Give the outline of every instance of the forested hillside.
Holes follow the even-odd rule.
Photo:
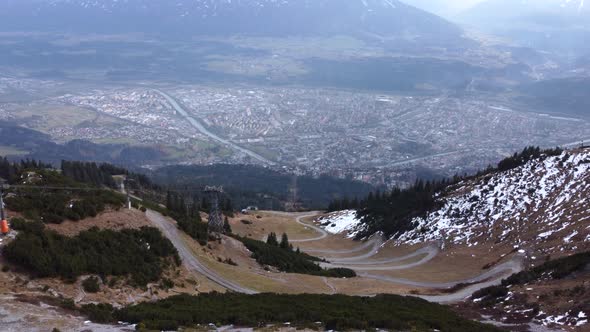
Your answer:
[[[203,202],[203,201],[196,197],[192,201],[188,200],[181,194],[173,192],[168,192],[166,199],[166,208],[171,217],[176,220],[180,229],[196,240],[202,245],[206,245],[209,238],[208,229],[208,223],[204,222],[203,221],[200,214]]]
[[[118,189],[117,183],[113,177],[116,175],[125,177],[125,186],[134,189],[138,189],[142,188],[149,189],[158,189],[146,175],[137,173],[131,172],[124,168],[106,163],[72,161],[62,160],[61,165],[61,170],[63,175],[79,182],[90,184],[97,186],[106,186],[113,189]]]
[[[305,207],[311,209],[323,209],[327,207],[329,202],[337,198],[348,197],[363,197],[376,188],[368,184],[356,181],[335,178],[324,176],[317,178],[306,176],[295,176],[255,166],[245,165],[214,165],[210,166],[172,166],[161,168],[154,172],[153,177],[156,183],[181,190],[192,189],[197,193],[204,185],[222,185],[236,208],[254,205],[267,209],[284,209],[284,203],[292,200],[292,189],[295,183],[297,188],[297,199]]]
[[[62,160],[99,161],[123,164],[128,165],[137,165],[167,158],[166,154],[156,148],[151,147],[131,146],[120,144],[97,144],[83,140],[73,140],[63,144],[58,144],[52,141],[49,136],[38,131],[22,127],[10,122],[0,121],[0,142],[4,145],[28,152],[27,157],[57,164]]]
[[[332,330],[358,330],[381,329],[396,331],[437,331],[470,332],[477,331],[481,332],[502,331],[495,327],[467,320],[458,316],[447,307],[416,298],[393,295],[379,295],[375,297],[354,297],[343,295],[315,295],[307,294],[297,295],[269,294],[247,295],[231,293],[222,294],[214,293],[195,296],[181,295],[153,303],[145,303],[112,311],[111,318],[139,324],[138,326],[154,330],[175,330],[182,326],[191,326],[208,324],[213,321],[219,324],[255,327],[271,324],[281,325],[288,321],[293,327]]]
[[[66,219],[77,220],[95,216],[109,207],[114,208],[120,208],[125,201],[124,195],[99,187],[94,187],[78,182],[54,169],[48,168],[51,166],[35,161],[23,161],[19,163],[12,163],[3,158],[0,162],[0,177],[4,178],[11,186],[5,200],[6,207],[13,211],[21,213],[27,218],[35,220],[41,220],[46,223],[60,223]],[[87,178],[91,185],[98,181],[111,184],[109,179],[95,176],[91,179]]]
[[[125,230],[118,232],[110,230],[100,230],[96,228],[81,233],[74,237],[67,237],[48,230],[40,222],[20,220],[12,224],[19,232],[15,239],[3,248],[3,256],[10,262],[25,269],[37,277],[59,277],[70,280],[74,280],[79,276],[85,274],[94,274],[102,276],[130,276],[131,284],[135,286],[145,286],[148,282],[158,281],[162,272],[171,263],[179,265],[180,259],[176,250],[170,241],[162,236],[158,229],[145,227],[139,230]]]
[[[117,231],[106,229],[91,228],[74,236],[66,236],[50,230],[44,226],[50,223],[61,223],[65,220],[84,222],[83,219],[96,216],[107,209],[117,210],[123,206],[126,197],[112,189],[117,187],[112,175],[126,175],[136,179],[137,184],[150,185],[151,181],[143,176],[130,173],[113,165],[63,161],[61,170],[53,169],[51,165],[32,160],[27,160],[13,163],[5,159],[0,159],[0,175],[9,185],[4,202],[10,211],[19,213],[25,218],[13,217],[10,221],[12,229],[17,231],[17,236],[2,248],[2,255],[8,262],[25,270],[35,277],[59,277],[72,281],[84,274],[127,277],[132,286],[144,286],[148,283],[159,280],[162,272],[172,264],[177,265],[181,263],[178,253],[169,240],[163,237],[159,230],[147,227]]]

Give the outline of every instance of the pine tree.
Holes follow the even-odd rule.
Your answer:
[[[285,233],[283,233],[282,238],[280,244],[280,248],[285,249],[289,249],[290,247],[290,246],[287,234]]]
[[[173,204],[173,199],[172,195],[170,191],[167,191],[166,202],[166,207],[168,210],[172,210]]]
[[[266,243],[273,246],[277,246],[278,247],[279,245],[276,234],[273,232],[271,232],[268,236]]]
[[[231,224],[230,226],[229,221],[227,217],[227,215],[224,220],[224,222],[223,229],[225,234],[232,234]]]

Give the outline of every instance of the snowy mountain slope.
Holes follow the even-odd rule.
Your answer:
[[[439,199],[445,204],[439,210],[431,212],[426,218],[417,218],[413,221],[419,226],[415,229],[400,236],[397,243],[415,244],[444,238],[449,244],[473,246],[480,244],[500,244],[533,249],[538,253],[568,252],[590,247],[590,149],[563,152],[562,156],[548,157],[544,160],[534,160],[521,167],[506,172],[489,175],[479,179],[460,183],[445,197]]]
[[[584,0],[487,0],[458,15],[455,20],[471,27],[508,38],[523,46],[530,47],[553,53],[568,55],[580,55],[587,54],[590,50],[584,41],[590,39],[590,5]]]
[[[519,18],[526,21],[533,21],[545,18],[543,22],[550,23],[562,23],[571,24],[582,21],[577,20],[586,17],[590,12],[590,8],[585,4],[585,0],[488,0],[480,3],[462,13],[459,17],[468,20],[482,19],[486,21],[499,20],[505,21],[510,18]],[[568,18],[570,21],[565,21],[564,18]]]
[[[355,230],[358,228],[361,222],[356,216],[356,210],[344,210],[331,213],[316,220],[315,222],[320,224],[320,226],[330,233],[335,234],[345,234],[349,238],[353,238],[356,234]]]
[[[460,38],[462,32],[460,28],[436,16],[394,0],[122,0],[9,0],[0,2],[0,30],[31,30],[109,33],[142,32],[167,34],[208,35],[237,34],[270,35],[296,35],[355,34],[389,36],[400,35],[417,37],[427,35],[434,35],[441,39]]]

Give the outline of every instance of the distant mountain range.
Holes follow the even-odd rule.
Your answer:
[[[411,5],[444,10],[445,2],[434,0],[430,6],[426,0],[407,0],[409,4],[396,0],[0,0],[0,32],[40,32],[40,34],[7,34],[0,50],[4,56],[0,62],[2,66],[31,70],[33,75],[63,78],[90,69],[99,77],[116,80],[143,79],[221,80],[308,84],[389,91],[413,91],[430,92],[439,89],[460,90],[483,77],[482,81],[493,82],[485,90],[502,88],[507,81],[511,84],[528,83],[533,71],[542,72],[547,67],[563,72],[562,67],[578,72],[586,66],[556,61],[532,50],[549,50],[568,54],[567,60],[572,63],[590,53],[590,44],[581,42],[590,38],[589,10],[582,0],[542,0],[534,1],[490,0],[483,2],[461,15],[461,22],[517,41],[518,48],[503,45],[502,53],[468,37],[462,27]],[[330,51],[305,46],[310,38],[335,37],[351,37],[345,42],[320,43]],[[260,46],[252,39],[234,37],[266,37],[273,39]],[[288,46],[273,42],[286,37],[304,37],[291,39]],[[104,34],[124,36],[119,39],[95,38]],[[81,36],[86,38],[63,38],[63,34]],[[145,38],[137,37],[130,34],[143,34]],[[254,67],[246,63],[263,64]]]
[[[25,68],[64,78],[81,68],[108,71],[99,75],[115,80],[135,78],[146,79],[178,78],[187,80],[208,79],[239,81],[246,79],[258,82],[299,83],[385,90],[414,90],[417,86],[451,88],[462,87],[470,83],[474,77],[499,63],[497,58],[490,60],[491,66],[481,66],[479,55],[488,53],[480,49],[480,43],[466,37],[462,28],[440,17],[396,0],[1,0],[0,5],[0,32],[19,32],[6,37],[10,41],[0,46],[0,53],[6,54],[0,65]],[[241,64],[249,61],[261,65],[257,71]],[[327,53],[316,45],[306,47],[311,39],[328,49]],[[72,43],[59,40],[64,35],[75,36]],[[254,40],[259,37],[268,38],[260,47]],[[284,47],[301,50],[293,54],[286,51],[280,52]],[[119,39],[105,39],[103,35],[117,35]],[[279,41],[290,37],[287,47]],[[241,62],[236,65],[231,62],[239,57]],[[20,32],[35,32],[23,36]]]
[[[516,19],[511,25],[525,25],[536,24],[540,26],[563,28],[564,27],[590,27],[590,21],[587,20],[590,15],[590,6],[585,6],[584,0],[541,0],[529,1],[499,0],[488,0],[482,2],[460,15],[460,18],[468,22],[479,24],[484,23],[489,24],[494,23],[498,25]]]
[[[141,32],[179,36],[206,35],[271,35],[275,36],[296,35],[347,35],[351,34],[384,38],[395,36],[418,38],[426,36],[433,36],[444,39],[461,37],[461,29],[449,22],[396,0],[182,0],[51,0],[47,1],[33,0],[5,0],[0,3],[0,30],[29,30],[64,32],[111,33]]]
[[[546,51],[558,52],[572,54],[581,54],[590,52],[589,44],[582,42],[590,37],[590,5],[585,4],[585,0],[524,0],[520,1],[510,0],[488,0],[482,2],[458,16],[456,20],[486,31],[513,39],[523,45],[532,47]]]
[[[147,147],[131,146],[119,144],[95,144],[91,142],[83,140],[73,140],[63,144],[58,144],[52,141],[50,137],[43,133],[23,127],[13,123],[4,121],[0,121],[0,141],[2,145],[27,152],[26,158],[30,158],[58,164],[62,160],[102,161],[125,165],[136,165],[166,158],[166,154],[161,151],[156,147]],[[20,160],[23,156],[19,155],[7,156],[15,160]]]

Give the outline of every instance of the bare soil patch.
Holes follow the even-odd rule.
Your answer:
[[[152,226],[152,225],[143,212],[135,209],[121,209],[117,211],[112,210],[99,214],[97,217],[84,219],[79,221],[65,221],[60,224],[47,224],[47,228],[65,236],[75,236],[82,232],[94,227],[97,227],[101,229],[109,229],[117,231],[124,229],[138,229],[145,226]]]
[[[253,211],[247,214],[236,213],[234,217],[229,219],[230,224],[234,233],[243,236],[259,240],[265,238],[271,231],[280,235],[286,233],[290,239],[302,239],[311,238],[318,235],[316,231],[295,222],[295,217],[264,211]]]

